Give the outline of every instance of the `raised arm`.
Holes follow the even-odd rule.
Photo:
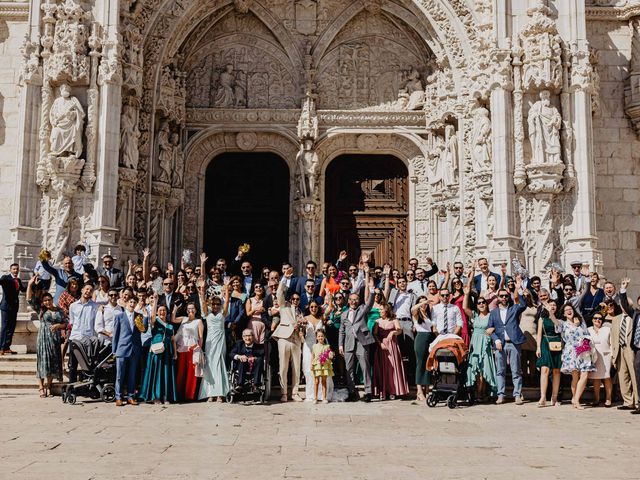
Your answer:
[[[149,272],[149,264],[150,250],[148,247],[143,250],[143,277],[145,284],[149,282],[150,277]]]
[[[383,275],[385,279],[384,290],[383,290],[386,301],[390,300],[389,299],[390,292],[390,288],[391,290],[390,283],[391,268],[389,264],[385,265],[383,271]]]
[[[200,256],[200,269],[202,278],[204,279],[208,278],[206,268],[206,263],[208,259],[207,253],[203,252],[202,252]]]
[[[276,293],[276,300],[277,298],[279,308],[283,308],[286,305],[285,300],[285,290],[286,286],[285,282],[285,278],[284,276],[282,280],[279,284]]]
[[[619,291],[620,304],[624,312],[629,316],[633,318],[635,316],[636,310],[629,304],[627,293],[627,289],[630,283],[630,278],[623,278],[621,284],[620,293]]]
[[[474,312],[471,308],[471,281],[468,281],[466,285],[463,286],[464,295],[463,304],[462,306],[465,313],[468,318],[472,318]]]
[[[503,262],[501,266],[501,276],[499,284],[498,289],[503,289],[506,282],[507,270],[507,263]]]
[[[428,278],[427,279],[438,272],[438,267],[436,263],[434,262],[432,258],[428,257],[426,260],[426,265],[429,267],[426,269],[425,278]]]
[[[207,316],[209,312],[207,308],[206,299],[206,284],[202,275],[196,282],[198,292],[198,296],[200,304],[200,310],[203,317]]]

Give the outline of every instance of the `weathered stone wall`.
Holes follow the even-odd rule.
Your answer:
[[[607,278],[617,283],[622,277],[629,276],[635,285],[640,285],[640,142],[625,114],[624,88],[628,77],[631,46],[631,35],[626,21],[597,21],[589,20],[587,24],[588,39],[591,46],[599,51],[598,71],[601,79],[600,96],[601,109],[593,118],[594,159],[596,170],[596,219],[599,247],[603,254],[604,272]]]
[[[14,206],[16,178],[16,164],[19,110],[19,103],[18,99],[19,91],[18,83],[22,57],[20,51],[27,28],[26,18],[2,17],[2,11],[0,11],[0,246],[9,243],[9,230],[12,220],[12,211]]]

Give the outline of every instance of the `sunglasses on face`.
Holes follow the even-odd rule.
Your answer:
[[[112,297],[118,297],[118,294],[110,294],[107,296]]]
[[[507,298],[510,296],[506,294],[500,294],[499,297],[502,298]]]
[[[163,283],[164,286],[170,286],[173,284],[171,283]]]
[[[592,320],[598,320],[602,321],[602,317],[598,316],[594,316]]]

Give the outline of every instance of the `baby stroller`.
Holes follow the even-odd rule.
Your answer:
[[[466,400],[472,406],[475,400],[474,396],[473,389],[466,386],[468,361],[469,357],[468,351],[465,354],[463,359],[460,363],[454,352],[449,348],[438,348],[436,344],[435,359],[435,363],[436,367],[432,369],[433,387],[427,398],[426,402],[429,407],[434,407],[440,402],[445,402],[450,409],[455,409],[460,399],[462,401]]]
[[[245,401],[250,400],[256,401],[261,404],[270,398],[271,392],[271,368],[269,360],[269,356],[270,350],[267,341],[264,345],[265,353],[262,362],[262,367],[259,381],[255,385],[253,382],[253,372],[246,369],[244,374],[245,382],[241,381],[239,374],[238,361],[232,359],[228,374],[230,389],[227,398],[227,403],[233,403],[239,400]],[[242,388],[243,382],[246,387]]]
[[[69,341],[73,344],[70,349],[78,364],[78,381],[64,386],[62,392],[62,399],[63,403],[75,404],[78,395],[101,400],[108,403],[115,401],[115,357],[112,353],[110,344],[104,344],[97,339],[92,339],[89,343],[73,340]]]

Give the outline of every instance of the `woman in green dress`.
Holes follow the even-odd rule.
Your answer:
[[[37,342],[37,376],[39,384],[39,391],[41,399],[50,395],[53,377],[58,381],[62,381],[62,360],[61,347],[62,341],[61,332],[68,326],[63,312],[58,307],[54,306],[52,295],[47,292],[42,295],[41,301],[40,326],[38,331]],[[45,378],[47,380],[46,389],[44,382]]]
[[[496,367],[491,345],[491,335],[494,329],[487,329],[489,317],[489,305],[485,297],[480,296],[476,302],[477,312],[471,308],[471,280],[464,287],[464,293],[463,308],[468,318],[472,319],[473,331],[470,342],[469,364],[467,374],[467,386],[476,385],[477,399],[484,400],[485,396],[485,391],[488,387],[491,396],[495,396],[497,392],[497,384]],[[470,274],[469,279],[473,278]]]
[[[167,307],[163,305],[157,306],[158,298],[157,292],[151,299],[152,312],[151,317],[151,330],[152,336],[151,345],[164,343],[164,350],[160,353],[154,353],[152,349],[148,352],[148,359],[140,394],[140,398],[147,402],[162,403],[166,401],[173,403],[177,401],[175,377],[175,367],[174,362],[177,357],[177,352],[175,346],[175,333],[173,325],[169,320]]]
[[[536,367],[541,370],[540,383],[540,391],[541,395],[538,404],[541,407],[546,406],[546,395],[548,384],[549,373],[552,372],[552,406],[559,405],[557,400],[561,378],[562,350],[562,346],[560,334],[556,333],[554,320],[557,309],[557,304],[555,300],[548,300],[546,304],[542,305],[538,321],[537,336],[537,349],[536,354],[538,358],[536,362]]]

